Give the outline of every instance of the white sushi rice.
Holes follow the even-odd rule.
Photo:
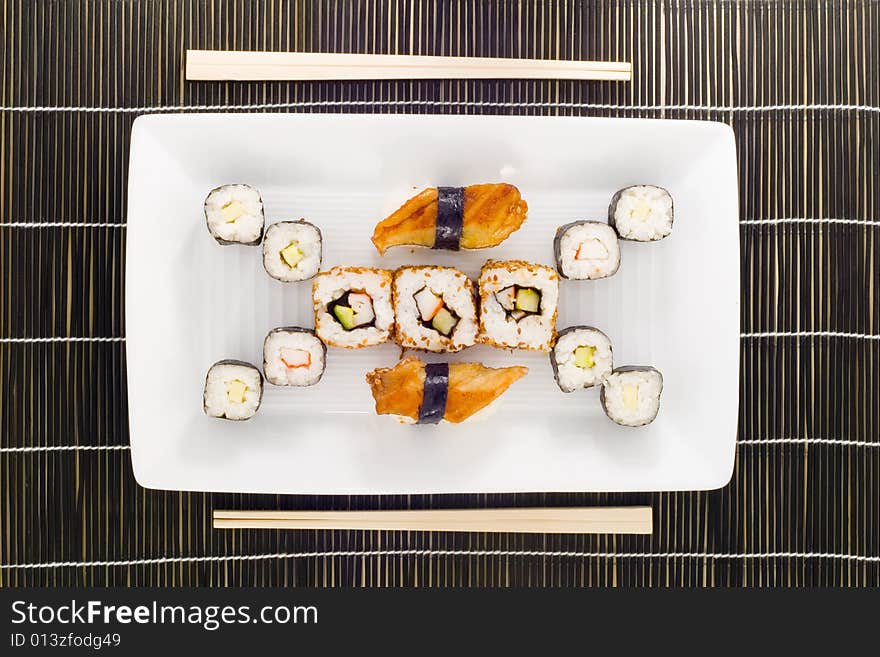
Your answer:
[[[403,347],[438,352],[456,352],[475,343],[477,331],[477,318],[473,282],[462,272],[452,267],[402,267],[394,273],[393,296],[395,315],[395,340]],[[460,319],[449,337],[434,329],[424,326],[414,294],[426,287],[442,300],[447,309],[451,310]]]
[[[349,348],[357,348],[380,344],[388,340],[394,323],[394,314],[392,306],[392,272],[388,270],[357,267],[335,267],[320,273],[313,280],[313,301],[315,316],[316,335],[326,344],[330,346]],[[346,291],[361,291],[370,296],[375,316],[374,325],[347,331],[327,310],[328,304],[339,299]]]
[[[259,408],[262,396],[262,381],[259,371],[251,365],[227,361],[221,361],[212,365],[207,374],[203,398],[205,413],[212,417],[234,420],[243,420],[251,418]],[[229,396],[229,385],[235,381],[239,381],[247,385],[242,402],[234,401]]]
[[[279,222],[271,225],[267,228],[263,243],[263,256],[264,266],[268,274],[278,280],[285,282],[293,282],[307,280],[316,275],[320,267],[322,254],[322,240],[319,228],[309,223],[302,220],[298,221]],[[293,245],[293,251],[300,259],[292,268],[282,255],[282,251]]]
[[[551,355],[558,384],[564,392],[570,392],[576,389],[591,387],[600,383],[611,373],[613,366],[612,347],[610,339],[600,330],[588,327],[574,327],[560,332]],[[584,368],[577,365],[575,352],[578,347],[592,347],[596,350],[592,354],[593,366]]]
[[[549,352],[554,343],[556,335],[555,327],[559,292],[559,276],[552,268],[517,260],[505,261],[490,261],[482,268],[479,279],[480,313],[478,341],[500,347],[509,347]],[[496,297],[496,293],[513,285],[535,288],[541,292],[540,313],[525,316],[518,321],[511,319]]]
[[[569,279],[577,280],[605,278],[616,273],[620,264],[620,249],[617,234],[606,222],[582,221],[563,227],[558,243],[557,254],[557,266],[560,274]]]
[[[668,191],[660,187],[648,185],[639,185],[626,188],[616,194],[611,210],[613,224],[620,238],[639,241],[651,241],[664,238],[671,233],[673,224],[673,201]]]
[[[662,375],[654,369],[645,368],[632,370],[619,369],[612,372],[606,379],[603,385],[602,403],[606,413],[610,419],[620,425],[636,427],[653,422],[659,410],[663,382]]]
[[[264,224],[264,213],[262,200],[259,191],[248,185],[234,184],[219,187],[211,191],[205,201],[204,208],[207,225],[210,232],[218,241],[251,245],[258,243],[262,235]]]
[[[264,341],[263,360],[264,374],[270,383],[280,386],[311,386],[319,381],[325,369],[325,347],[311,331],[293,328],[289,329],[281,328],[270,332]],[[292,367],[293,361],[300,363],[304,359],[308,363]]]

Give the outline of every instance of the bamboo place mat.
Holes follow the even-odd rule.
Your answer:
[[[595,585],[759,586],[880,585],[880,13],[877,0],[742,1],[613,0],[590,2],[391,0],[288,2],[271,0],[131,1],[22,0],[3,4],[0,86],[0,264],[0,370],[0,585],[590,586]],[[739,159],[742,286],[740,408],[736,468],[729,487],[709,493],[350,496],[337,497],[218,495],[144,491],[133,480],[128,450],[123,297],[128,133],[136,115],[161,111],[219,111],[432,113],[657,117],[724,121],[735,129]],[[181,53],[188,48],[430,54],[632,61],[634,82],[479,81],[284,83],[186,83]],[[636,504],[655,507],[654,536],[617,537],[407,532],[211,530],[212,509],[379,509]]]

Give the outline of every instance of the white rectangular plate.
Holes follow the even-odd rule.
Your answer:
[[[732,473],[738,405],[739,256],[735,142],[727,125],[706,122],[552,117],[230,114],[177,115],[138,117],[132,132],[128,209],[126,298],[127,356],[131,445],[135,477],[151,488],[240,492],[335,494],[552,491],[631,491],[709,489],[725,485]],[[205,227],[201,204],[210,189],[232,181],[253,184],[263,193],[268,223],[304,217],[318,225],[324,236],[324,268],[342,264],[392,268],[407,263],[455,265],[474,277],[486,258],[518,258],[553,265],[552,240],[557,226],[577,219],[603,219],[613,191],[633,183],[659,184],[673,194],[676,216],[672,235],[658,243],[623,243],[620,272],[605,281],[562,281],[558,328],[583,323],[601,328],[613,341],[615,365],[646,364],[662,370],[665,384],[659,416],[651,426],[637,429],[619,427],[603,416],[596,389],[564,394],[555,385],[547,355],[476,347],[448,358],[492,365],[523,364],[531,372],[499,398],[487,414],[461,425],[405,426],[375,413],[365,372],[396,363],[400,350],[391,344],[354,351],[330,349],[324,379],[311,389],[266,387],[261,410],[250,422],[228,422],[204,416],[201,393],[207,368],[221,358],[243,359],[260,366],[263,337],[273,328],[286,325],[313,326],[310,283],[282,284],[264,274],[260,247],[218,246]],[[520,230],[495,249],[454,253],[397,247],[381,258],[370,243],[373,225],[422,187],[495,181],[516,183],[529,205],[528,219]]]

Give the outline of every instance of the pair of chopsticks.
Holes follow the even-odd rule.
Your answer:
[[[652,534],[652,509],[648,506],[628,507],[521,508],[370,511],[279,511],[217,510],[213,512],[213,525],[215,529],[287,529],[392,530],[425,531],[549,533],[614,534]]]
[[[277,52],[188,50],[186,54],[186,79],[196,81],[225,80],[250,81],[434,79],[509,79],[596,80],[630,81],[632,77],[632,65],[628,62],[616,62],[431,56]]]

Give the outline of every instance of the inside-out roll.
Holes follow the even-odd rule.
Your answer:
[[[559,276],[552,268],[519,260],[497,261],[490,260],[482,267],[479,278],[480,316],[478,341],[502,348],[508,347],[549,352],[554,343],[556,335],[556,322],[559,293]]]
[[[477,317],[473,283],[464,273],[452,267],[406,266],[394,271],[393,298],[395,314],[395,339],[402,347],[437,352],[455,352],[475,344],[477,329]]]
[[[313,281],[313,301],[315,316],[315,332],[322,342],[330,346],[349,348],[359,348],[383,343],[389,339],[394,321],[392,302],[392,271],[360,267],[334,267],[318,274]]]

